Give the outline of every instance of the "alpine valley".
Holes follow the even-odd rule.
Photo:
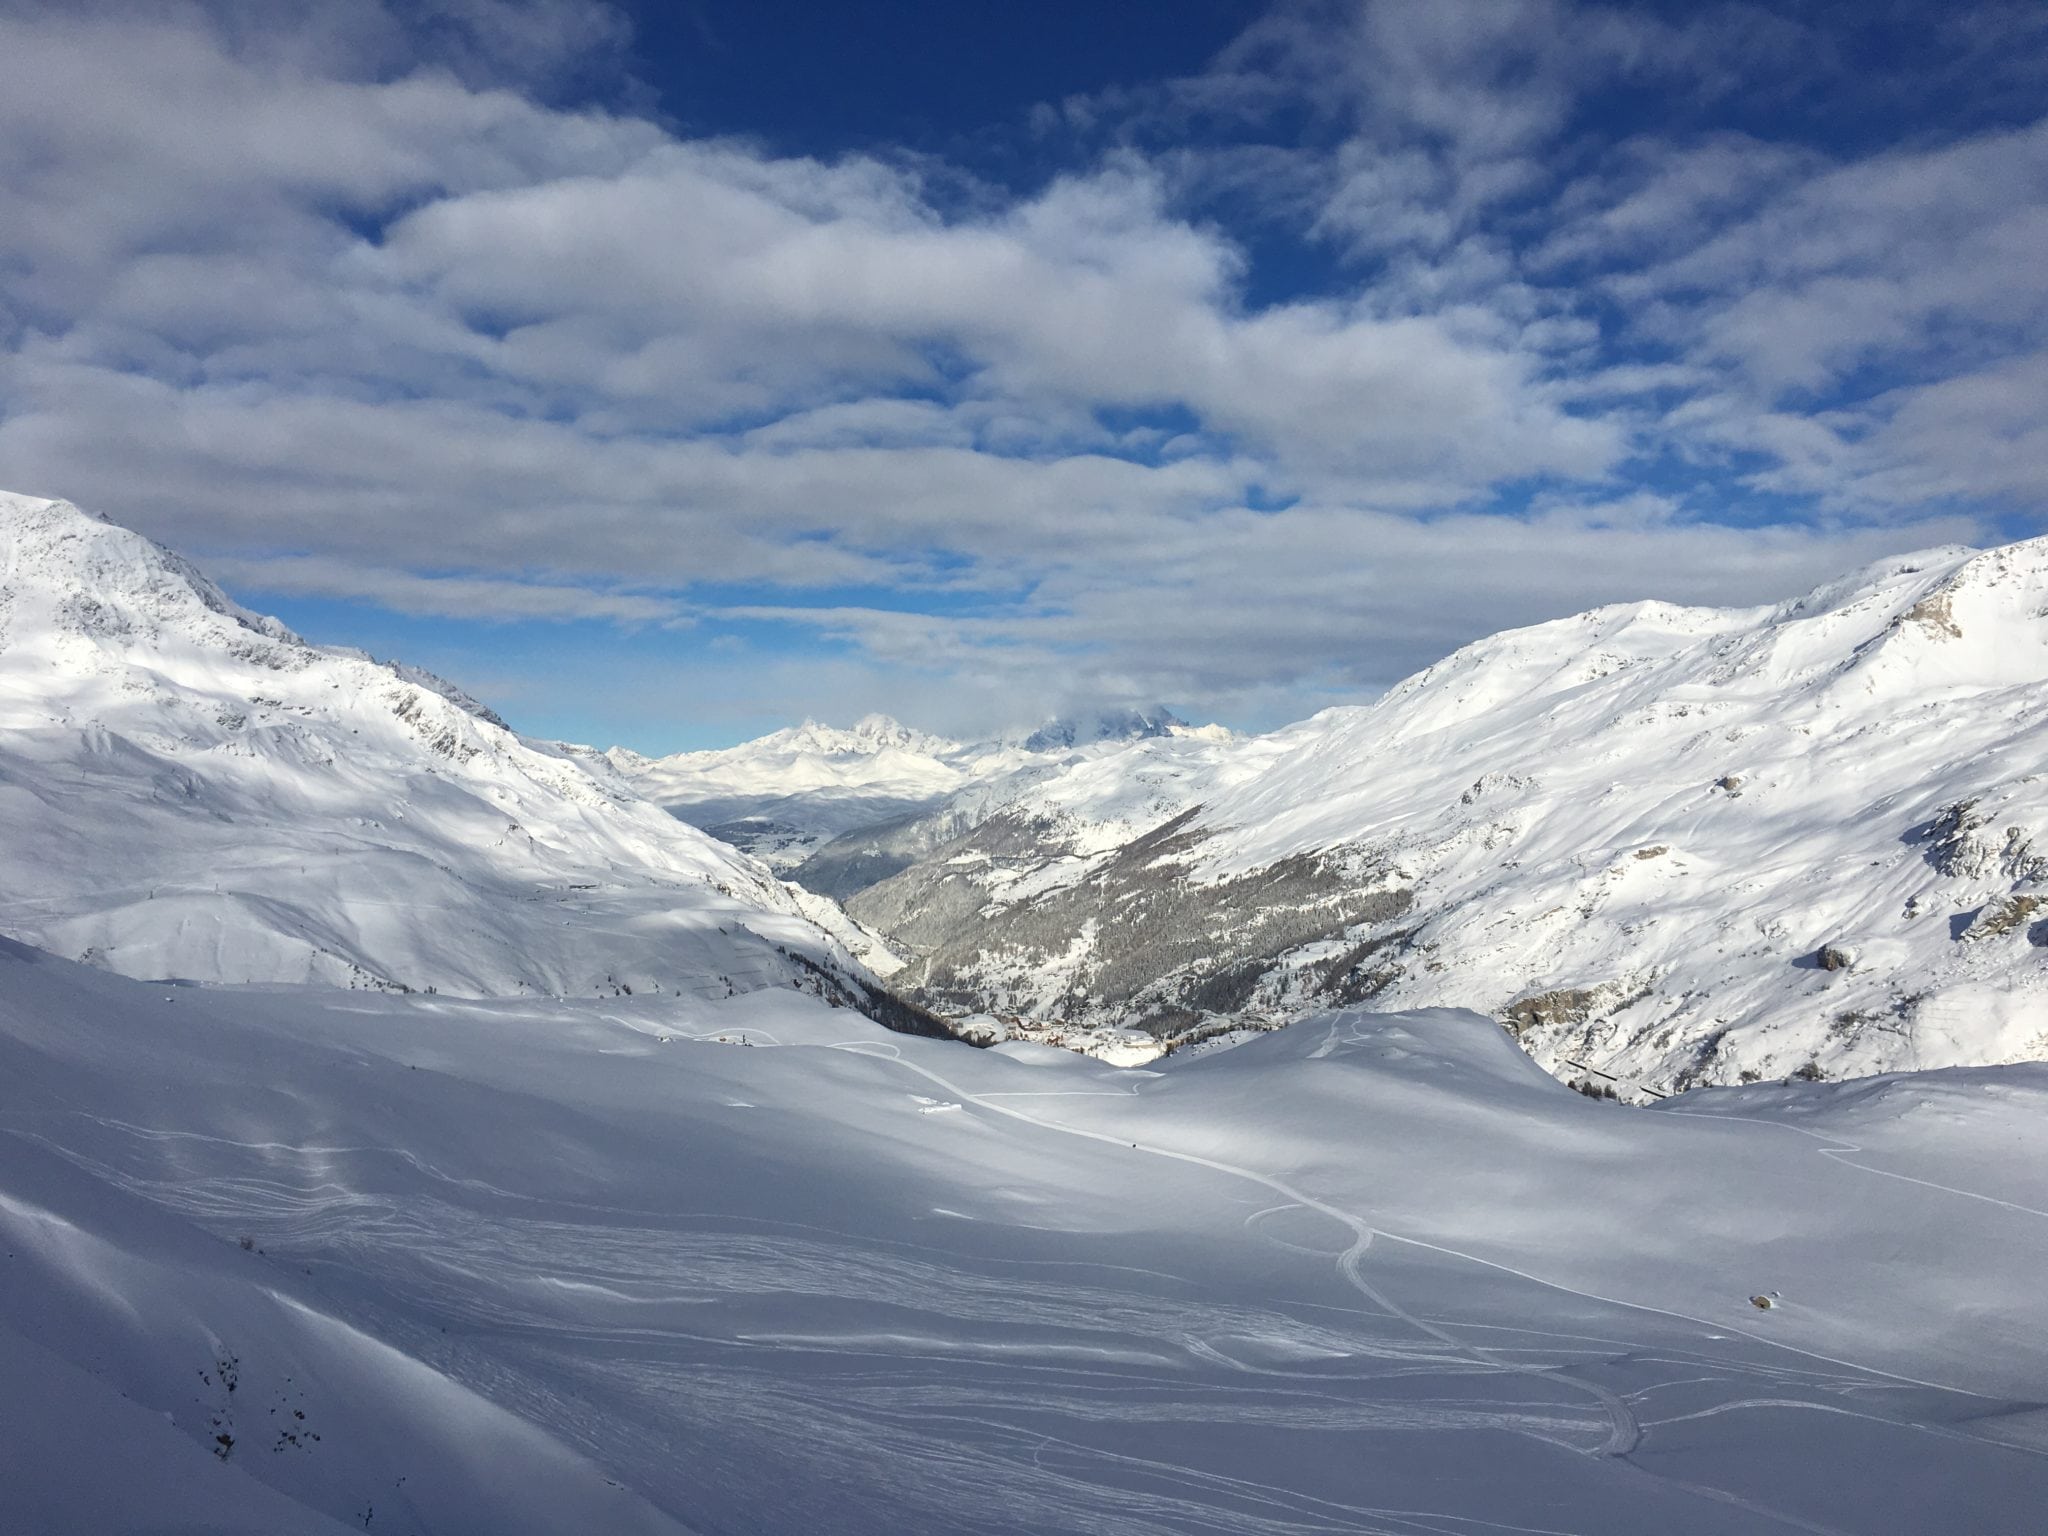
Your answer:
[[[1375,702],[1249,739],[1146,710],[959,744],[874,719],[666,761],[522,737],[451,683],[303,638],[237,604],[175,553],[58,500],[0,497],[0,1528],[47,1536],[679,1534],[739,1536],[1404,1536],[2034,1533],[2048,1496],[2048,1117],[2048,762],[2048,543],[1891,560],[1783,607],[1729,612],[1634,604],[1498,636],[1456,653]]]
[[[1988,550],[1942,549],[1877,565],[1779,607],[1733,611],[1631,603],[1495,636],[1463,649],[1363,707],[1335,709],[1263,738],[1164,733],[967,787],[931,812],[844,834],[794,869],[912,960],[895,984],[983,1037],[1047,1038],[1133,1061],[1234,1028],[1271,1026],[1336,1006],[1467,1008],[1500,1019],[1539,1062],[1563,1077],[1641,1097],[1697,1086],[2022,1061],[2048,1054],[2048,539]]]

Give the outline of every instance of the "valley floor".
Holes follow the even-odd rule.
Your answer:
[[[1336,1015],[1138,1071],[1025,1045],[989,1051],[894,1035],[793,993],[555,1005],[138,984],[0,941],[0,1462],[11,1528],[41,1532],[1249,1533],[2015,1533],[2039,1531],[2048,1472],[2048,1066],[1692,1094],[1651,1111],[1593,1102],[1554,1083],[1476,1015]]]

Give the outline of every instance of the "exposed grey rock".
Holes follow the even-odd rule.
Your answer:
[[[1940,590],[1920,600],[1902,615],[1898,623],[1918,623],[1938,639],[1960,638],[1963,632],[1953,617],[1952,594],[1947,590]]]
[[[1975,942],[2004,936],[2026,924],[2039,912],[2048,911],[2048,895],[2027,893],[2011,895],[1985,905],[1960,937],[1966,942]]]
[[[1574,1037],[1647,997],[1652,989],[1649,977],[1631,975],[1583,987],[1555,989],[1523,996],[1511,1003],[1497,1016],[1529,1048],[1545,1047],[1554,1050],[1575,1045]]]
[[[1593,1018],[1600,1007],[1603,994],[1601,988],[1558,989],[1530,995],[1511,1003],[1504,1012],[1503,1020],[1517,1035],[1535,1029],[1583,1024]]]
[[[2037,851],[2032,830],[2022,825],[1996,826],[1981,797],[1958,801],[1944,808],[1922,831],[1928,862],[1945,875],[1965,879],[2001,878],[2012,881],[2048,879],[2048,855]]]

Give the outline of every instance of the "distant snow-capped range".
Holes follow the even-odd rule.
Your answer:
[[[1610,607],[1478,641],[1364,705],[1251,739],[1168,731],[974,777],[931,809],[844,831],[793,868],[793,878],[835,895],[912,962],[895,980],[913,997],[992,1036],[1024,1033],[1133,1060],[1234,1025],[1274,1025],[1334,1005],[1472,1008],[1498,1017],[1553,1072],[1637,1094],[1792,1075],[1825,1077],[2048,1057],[2048,539],[1987,551],[1951,548],[1886,561],[1778,607],[1716,610],[1647,602]],[[860,811],[836,782],[814,792],[847,821]],[[802,823],[807,794],[785,779],[784,818]]]
[[[678,817],[758,857],[783,874],[795,872],[836,838],[934,811],[966,790],[999,785],[1012,792],[1081,758],[1099,755],[1135,740],[1173,738],[1225,741],[1233,736],[1224,726],[1191,726],[1164,708],[1110,710],[1076,719],[1052,719],[1031,729],[965,742],[912,729],[883,714],[870,714],[844,730],[810,720],[734,747],[651,758],[617,746],[605,755],[643,793]],[[832,894],[834,882],[814,870],[810,888]]]
[[[522,737],[454,686],[419,670],[303,640],[275,620],[245,611],[180,556],[64,502],[0,493],[0,932],[129,976],[234,983],[311,983],[473,995],[723,994],[794,983],[859,992],[895,962],[830,902],[784,884],[757,862],[665,814],[638,795],[599,752]]]

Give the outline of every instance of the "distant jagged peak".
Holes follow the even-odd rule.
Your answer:
[[[722,774],[772,772],[798,764],[901,762],[907,759],[951,760],[964,750],[959,742],[904,725],[887,714],[871,713],[842,728],[808,717],[799,723],[728,747],[696,750],[652,758],[623,747],[613,747],[609,754],[616,766],[629,776]]]
[[[1146,707],[1112,707],[1089,713],[1059,716],[1049,719],[1014,743],[1027,752],[1056,753],[1103,743],[1116,743],[1185,735],[1213,736],[1219,727],[1194,727],[1162,705]]]
[[[885,713],[872,712],[859,718],[850,728],[838,728],[810,719],[778,736],[792,749],[813,751],[829,755],[874,755],[890,749],[930,756],[944,755],[958,750],[958,743],[905,725]]]
[[[754,772],[775,772],[809,762],[830,771],[831,762],[866,772],[869,764],[879,771],[892,764],[909,771],[909,759],[923,759],[945,772],[977,775],[1019,765],[1034,758],[1056,757],[1089,747],[1171,737],[1223,742],[1236,736],[1224,725],[1191,725],[1163,707],[1113,708],[1094,713],[1055,717],[1034,728],[1009,731],[991,739],[962,740],[919,730],[883,713],[869,713],[843,728],[813,718],[733,746],[651,758],[619,746],[610,750],[611,761],[629,776]]]
[[[851,727],[839,727],[808,717],[800,723],[728,748],[681,754],[674,758],[655,760],[680,763],[720,761],[739,758],[778,757],[863,758],[894,752],[942,758],[958,750],[958,743],[905,725],[885,714],[871,713],[858,719]]]

